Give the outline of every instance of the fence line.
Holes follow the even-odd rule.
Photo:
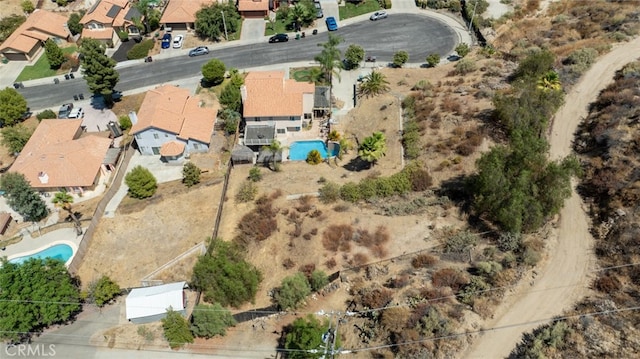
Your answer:
[[[151,278],[163,270],[173,265],[184,258],[190,255],[199,249],[202,255],[206,252],[206,246],[203,241],[188,249],[184,252],[156,269],[152,272],[141,279],[142,286],[146,286],[145,283],[146,282],[154,281]]]
[[[122,168],[126,169],[127,166],[135,151],[135,149],[131,146],[126,146],[123,154],[120,158],[120,162],[116,168],[113,180],[111,181],[111,185],[107,190],[104,196],[100,201],[93,215],[88,228],[86,230],[79,244],[74,257],[68,267],[70,273],[76,274],[90,245],[96,229],[103,215],[107,205],[117,192],[122,182],[125,172]]]

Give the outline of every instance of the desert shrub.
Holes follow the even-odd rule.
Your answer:
[[[410,120],[404,123],[404,129],[402,135],[402,142],[404,149],[404,154],[406,158],[411,160],[419,157],[422,148],[420,131],[418,123],[414,120]]]
[[[46,119],[55,119],[57,118],[57,114],[53,111],[49,109],[48,109],[41,112],[36,115],[37,119],[41,121],[41,120]]]
[[[477,276],[472,276],[468,284],[464,285],[462,289],[458,293],[457,298],[463,303],[469,305],[473,305],[476,298],[482,296],[484,292],[490,289],[490,285],[481,277]]]
[[[421,317],[416,328],[421,334],[425,336],[432,337],[445,336],[451,333],[452,329],[451,327],[450,320],[435,307],[433,306],[429,306],[425,314]]]
[[[373,308],[381,308],[385,307],[390,303],[393,298],[393,293],[391,290],[384,288],[376,288],[378,289],[368,290],[364,291],[360,297],[361,305],[366,308],[372,309]]]
[[[567,338],[574,332],[565,321],[556,321],[551,324],[546,324],[534,330],[533,333],[527,333],[519,344],[512,352],[510,357],[519,358],[546,358],[550,348],[554,353],[562,353],[565,348],[567,343]]]
[[[405,307],[393,307],[382,311],[382,314],[380,323],[388,330],[392,332],[400,332],[406,325],[410,315],[409,309]]]
[[[393,64],[394,66],[399,68],[401,67],[409,60],[409,56],[408,52],[402,50],[397,52],[396,52],[393,57]]]
[[[147,57],[149,52],[154,46],[154,40],[148,39],[134,45],[127,53],[127,60],[141,59]]]
[[[431,67],[435,67],[439,64],[440,60],[440,55],[436,53],[434,53],[427,56],[426,61],[430,68]]]
[[[460,44],[456,46],[455,50],[458,55],[463,58],[470,52],[470,48],[468,44],[464,43],[460,43]]]
[[[362,266],[368,263],[369,262],[369,258],[367,254],[363,253],[356,253],[350,262],[350,264],[357,267]]]
[[[277,222],[276,218],[277,210],[273,208],[271,200],[264,196],[256,200],[256,207],[251,211],[243,216],[238,224],[239,233],[237,239],[242,245],[246,245],[254,241],[261,241],[267,239],[277,228]]]
[[[479,275],[489,279],[492,279],[503,269],[501,264],[497,262],[493,261],[482,261],[475,263],[475,268]]]
[[[411,278],[408,274],[404,273],[404,274],[397,275],[391,278],[387,281],[385,285],[389,288],[398,289],[403,288],[410,284],[411,282]]]
[[[411,171],[410,177],[412,190],[418,192],[424,191],[428,189],[432,186],[433,182],[432,178],[427,170],[422,168],[418,168],[418,169]]]
[[[236,201],[243,203],[248,202],[254,200],[258,192],[258,188],[253,181],[245,181],[240,187],[236,195]]]
[[[296,264],[295,263],[291,258],[286,258],[283,262],[283,267],[286,269],[290,269],[294,268]]]
[[[360,192],[360,187],[357,183],[349,182],[345,184],[340,188],[340,198],[346,201],[354,203],[359,201],[362,198]]]
[[[329,283],[329,280],[327,275],[324,271],[318,270],[314,270],[308,278],[311,289],[316,292],[320,290]]]
[[[432,284],[436,287],[450,287],[455,293],[464,285],[468,283],[467,277],[461,272],[453,268],[444,268],[435,272],[432,277]]]
[[[201,173],[201,169],[191,162],[187,162],[183,167],[183,172],[182,170],[183,177],[182,182],[188,187],[192,187],[200,182]]]
[[[358,229],[353,236],[353,241],[359,245],[367,248],[371,248],[376,245],[384,244],[388,242],[390,238],[390,234],[388,230],[385,226],[379,225],[374,233],[370,233],[367,229]]]
[[[413,258],[411,262],[411,264],[415,269],[424,268],[430,268],[434,266],[438,261],[438,258],[435,257],[427,254],[419,254]]]
[[[447,237],[444,242],[444,253],[463,253],[471,247],[475,246],[477,239],[477,235],[473,233],[466,230],[462,231],[462,230],[452,235]]]
[[[131,170],[125,177],[125,182],[129,188],[128,191],[129,195],[133,198],[142,199],[153,196],[157,189],[157,183],[156,179],[150,171],[142,166],[138,165]]]
[[[411,90],[416,91],[422,91],[429,90],[433,89],[433,85],[427,80],[423,79],[419,81],[411,88]],[[407,108],[407,107],[413,108],[415,104],[415,97],[413,96],[407,96],[403,101],[403,108]],[[409,105],[411,106],[407,106],[407,104],[405,104],[405,101],[413,102],[414,103]],[[439,60],[439,55],[435,54],[437,57],[438,55],[438,62]]]
[[[249,180],[253,182],[259,182],[262,178],[262,176],[260,168],[256,166],[253,166],[249,172]]]
[[[322,242],[325,249],[329,251],[335,252],[339,250],[342,251],[349,251],[351,247],[351,241],[354,235],[354,230],[352,226],[347,224],[340,225],[332,225],[327,228],[323,233],[323,237]]]
[[[521,261],[525,264],[529,266],[534,266],[540,261],[541,257],[541,256],[540,252],[534,249],[527,247],[523,252],[521,256]]]
[[[497,246],[500,250],[504,252],[515,251],[519,248],[522,242],[522,235],[519,233],[504,232],[499,235]]]
[[[582,74],[588,70],[595,60],[598,55],[597,49],[589,48],[581,48],[572,52],[564,61],[565,65],[569,65],[571,71],[577,74]]]
[[[311,288],[308,281],[302,273],[296,273],[294,275],[284,278],[274,297],[275,301],[281,309],[295,309],[311,292]]]
[[[468,58],[464,58],[462,59],[456,63],[455,68],[455,72],[460,75],[464,75],[472,72],[476,70],[477,67],[475,62],[472,60]]]
[[[309,212],[313,207],[312,204],[312,197],[307,195],[304,195],[298,198],[298,206],[295,207],[298,212],[303,213]]]
[[[460,155],[463,156],[468,156],[474,153],[477,146],[474,145],[468,141],[465,141],[456,146],[455,152]]]
[[[622,284],[620,282],[615,276],[611,275],[605,275],[597,278],[593,285],[595,289],[604,293],[614,293],[618,291],[622,288]]]
[[[332,209],[336,212],[345,212],[349,210],[350,208],[350,206],[346,204],[340,204],[338,205],[337,205]]]
[[[315,165],[322,163],[323,160],[321,155],[319,151],[315,149],[312,149],[307,155],[306,162],[310,164]]]

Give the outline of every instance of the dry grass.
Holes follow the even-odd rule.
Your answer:
[[[146,92],[141,93],[127,96],[123,96],[121,100],[115,103],[114,104],[111,110],[114,112],[117,117],[128,115],[132,111],[138,112],[146,94]]]

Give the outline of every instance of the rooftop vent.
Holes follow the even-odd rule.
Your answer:
[[[46,172],[39,172],[38,174],[38,178],[42,185],[43,184],[47,184],[49,179],[48,174],[47,176]]]

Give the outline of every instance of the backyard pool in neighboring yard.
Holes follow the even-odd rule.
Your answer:
[[[306,160],[309,152],[314,149],[319,151],[323,159],[330,157],[335,157],[339,152],[339,145],[336,143],[329,143],[329,150],[326,144],[321,140],[311,140],[309,141],[296,141],[291,144],[289,148],[289,160],[293,161]]]
[[[11,259],[8,263],[13,263],[20,264],[29,259],[34,258],[51,258],[61,260],[66,263],[73,255],[73,251],[72,247],[66,244],[55,244],[36,253]]]

